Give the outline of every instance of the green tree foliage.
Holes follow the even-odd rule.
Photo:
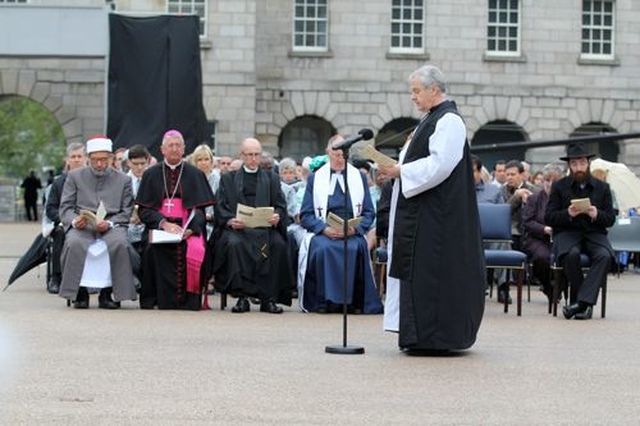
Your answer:
[[[39,175],[44,169],[51,168],[58,170],[62,163],[65,153],[65,138],[61,127],[53,115],[39,103],[28,98],[12,96],[0,98],[0,176],[20,179],[28,174],[30,170],[36,170]]]

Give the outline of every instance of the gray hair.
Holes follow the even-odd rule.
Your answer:
[[[85,146],[83,143],[79,142],[72,142],[67,145],[66,150],[66,155],[69,156],[72,152],[77,150],[82,149],[84,154],[86,155]]]
[[[564,165],[557,163],[549,163],[544,166],[542,170],[542,174],[545,179],[552,175],[556,175],[559,177],[561,177],[565,175],[565,169]]]
[[[295,160],[289,157],[286,157],[279,161],[279,169],[280,171],[287,170],[296,170],[297,164]]]
[[[424,88],[426,88],[434,84],[443,94],[447,92],[447,85],[445,81],[443,73],[437,67],[430,65],[425,65],[410,73],[409,81],[415,80],[413,79],[418,78],[422,84]]]

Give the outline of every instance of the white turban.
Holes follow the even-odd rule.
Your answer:
[[[86,146],[86,150],[87,154],[101,151],[112,152],[112,141],[106,137],[99,136],[93,137],[87,141]]]

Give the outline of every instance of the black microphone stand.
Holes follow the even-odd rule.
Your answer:
[[[347,327],[348,305],[347,301],[348,293],[348,222],[346,218],[343,222],[343,309],[343,341],[342,345],[329,345],[325,347],[325,352],[333,354],[364,354],[365,350],[362,346],[347,345]],[[345,189],[345,212],[349,210],[349,189],[347,175],[349,151],[350,147],[345,145],[342,149],[345,165],[343,173],[343,177]]]

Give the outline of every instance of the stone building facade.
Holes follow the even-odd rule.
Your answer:
[[[608,60],[597,60],[581,54],[581,26],[583,22],[583,1],[511,0],[518,14],[518,54],[502,55],[487,50],[489,9],[504,2],[488,0],[426,0],[410,4],[423,6],[423,48],[421,52],[395,53],[390,48],[394,0],[372,0],[365,3],[342,0],[205,0],[205,29],[201,44],[204,107],[209,121],[215,124],[215,147],[218,154],[235,154],[240,140],[255,134],[272,154],[300,156],[305,153],[314,154],[321,150],[328,134],[335,131],[349,135],[367,126],[377,133],[376,143],[399,145],[397,134],[402,134],[419,116],[410,101],[407,80],[409,73],[427,61],[441,67],[449,81],[449,97],[457,102],[467,125],[471,145],[497,141],[506,129],[520,141],[563,139],[587,129],[625,133],[640,132],[640,54],[637,49],[640,3],[632,0],[604,1],[614,7],[614,55]],[[105,104],[106,52],[100,52],[102,38],[94,50],[57,54],[54,47],[47,53],[22,53],[0,43],[0,96],[16,94],[41,102],[61,123],[68,141],[83,140],[87,135],[104,132]],[[324,51],[301,52],[293,48],[292,35],[296,13],[295,4],[327,4],[328,48]],[[99,0],[42,0],[14,6],[0,2],[0,8],[23,9],[20,16],[27,19],[33,8],[93,8],[108,13],[108,8]],[[167,0],[115,0],[112,4],[118,13],[139,15],[165,13]],[[632,139],[616,142],[613,160],[623,161],[640,172],[640,141]],[[565,150],[561,147],[527,149],[521,155],[536,165],[554,160]],[[0,35],[8,30],[0,15]]]

